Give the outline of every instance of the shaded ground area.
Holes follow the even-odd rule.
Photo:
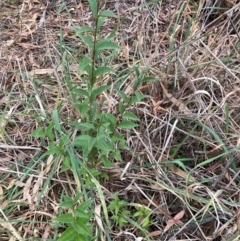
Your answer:
[[[147,231],[143,234],[130,222],[121,227],[113,223],[110,233],[112,240],[134,240],[130,234],[152,240],[240,240],[240,210],[239,175],[240,111],[240,3],[234,0],[216,1],[159,1],[153,4],[149,1],[101,1],[100,9],[110,9],[118,15],[119,19],[109,19],[104,25],[101,34],[106,38],[117,25],[115,40],[123,49],[117,54],[107,54],[101,58],[107,66],[112,66],[118,70],[118,74],[101,80],[98,85],[108,82],[122,83],[119,88],[128,95],[132,94],[132,89],[135,79],[133,66],[146,73],[157,78],[157,82],[141,86],[140,90],[147,97],[131,109],[141,120],[140,126],[124,134],[131,151],[122,152],[122,163],[116,161],[111,168],[97,166],[98,170],[107,173],[109,180],[100,179],[103,194],[107,203],[113,200],[115,192],[122,200],[149,208],[151,212],[151,225],[147,226]],[[49,138],[37,138],[31,135],[39,126],[46,126],[51,123],[53,110],[58,108],[61,124],[71,133],[71,123],[79,119],[81,115],[74,110],[67,86],[67,79],[73,81],[76,86],[82,86],[84,77],[78,70],[79,59],[88,54],[88,50],[76,35],[72,27],[93,26],[92,16],[87,1],[9,1],[0,2],[0,161],[0,240],[54,240],[61,230],[52,225],[52,219],[59,214],[59,203],[63,194],[73,196],[79,187],[78,182],[71,171],[60,172],[63,160],[56,156],[45,157],[41,155],[48,150]],[[107,103],[102,109],[118,116],[117,104],[121,98],[106,94]],[[97,204],[102,203],[96,190],[88,195]],[[134,205],[129,205],[129,212],[135,209]],[[103,234],[101,240],[108,239]]]

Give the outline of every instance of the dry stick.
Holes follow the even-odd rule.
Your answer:
[[[239,81],[240,84],[240,79],[230,70],[229,69],[226,65],[222,63],[222,62],[209,48],[201,39],[200,41],[201,43],[208,51],[217,61],[225,70],[226,68],[226,71],[236,79]]]
[[[0,144],[0,148],[5,149],[18,149],[33,150],[41,150],[41,148],[34,147],[30,146],[15,146],[3,144]]]
[[[229,18],[229,15],[227,15],[230,22],[234,30],[235,31],[238,38],[240,41],[240,35],[238,31],[235,26],[235,25],[232,20],[230,16]],[[239,16],[240,18],[240,15]]]
[[[233,162],[234,160],[235,159],[231,158],[227,160],[227,163],[225,167],[224,168],[224,169],[220,175],[219,175],[211,186],[211,191],[223,177],[226,173]]]

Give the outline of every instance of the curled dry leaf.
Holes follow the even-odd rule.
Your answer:
[[[183,223],[180,219],[184,216],[185,212],[183,209],[182,211],[175,215],[174,218],[168,220],[166,227],[164,229],[163,233],[164,233],[169,230],[172,226],[176,224],[182,226],[183,224]]]
[[[146,238],[155,237],[161,235],[163,231],[162,230],[159,230],[152,232],[147,235]]]

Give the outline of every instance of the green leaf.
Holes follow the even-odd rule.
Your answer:
[[[107,152],[112,151],[114,150],[112,145],[111,144],[106,142],[105,140],[101,139],[99,140],[95,143],[95,147],[96,147],[100,150],[104,152],[102,153],[109,153]]]
[[[138,126],[140,125],[134,123],[130,121],[121,121],[123,122],[119,123],[118,128],[126,129],[130,129]]]
[[[145,77],[144,76],[141,80],[141,82],[152,82],[157,81],[157,78],[149,76]]]
[[[117,160],[121,162],[123,161],[122,158],[120,150],[116,150],[112,153],[111,158],[115,158]]]
[[[55,109],[53,111],[53,119],[55,126],[55,127],[59,132],[60,134],[61,130],[61,129],[59,121],[58,111]]]
[[[46,135],[44,132],[42,127],[37,127],[35,131],[30,134],[30,136],[34,137],[38,137],[36,138],[41,137],[45,137]]]
[[[112,141],[115,141],[113,142],[117,141],[121,141],[125,142],[125,140],[123,136],[119,134],[115,133],[112,137]]]
[[[76,34],[79,36],[83,33],[86,32],[93,32],[93,29],[88,26],[84,26],[80,28],[80,29],[75,27],[73,28]]]
[[[141,94],[137,92],[136,91],[135,96],[132,97],[129,104],[131,105],[132,104],[139,102],[144,98],[145,98],[145,95]]]
[[[60,203],[60,205],[58,206],[62,207],[64,206],[61,206],[63,202],[67,202],[71,201],[72,203],[73,204],[74,204],[73,199],[66,195],[63,195],[63,199],[64,201]]]
[[[62,207],[67,208],[71,208],[72,210],[74,203],[72,199],[67,201],[61,202],[59,206]]]
[[[116,89],[117,92],[126,104],[128,101],[128,97],[127,96],[123,91],[119,90]]]
[[[123,114],[124,110],[125,112],[125,107],[122,101],[120,101],[119,104],[119,110],[120,114]]]
[[[64,195],[63,196],[63,201],[58,205],[61,207],[71,207],[75,204],[74,203],[73,199],[68,196]],[[68,205],[69,205],[70,203],[70,206],[65,206]]]
[[[91,64],[91,60],[89,58],[85,57],[79,62],[78,71],[82,71],[83,70],[87,71],[86,68],[89,64],[90,62]]]
[[[134,65],[133,64],[133,68],[137,77],[138,80],[141,76],[139,69]]]
[[[69,223],[73,223],[74,221],[74,217],[69,213],[65,214],[63,214],[59,216],[54,219],[55,222]]]
[[[75,126],[76,127],[83,131],[87,131],[93,129],[95,129],[95,126],[93,124],[89,123],[76,123]]]
[[[106,156],[102,156],[100,159],[103,164],[103,166],[108,167],[113,167],[114,165]]]
[[[137,121],[140,121],[140,119],[134,114],[130,112],[126,112],[123,114],[123,118],[129,119]]]
[[[99,41],[96,45],[95,59],[98,56],[102,50],[119,50],[122,48],[115,43],[110,41],[111,40],[105,39],[101,39],[103,40],[99,40]]]
[[[88,0],[89,4],[91,8],[91,10],[93,14],[93,15],[96,19],[98,15],[98,10],[97,1],[95,0]]]
[[[93,41],[92,36],[88,35],[86,36],[80,35],[80,37],[84,43],[88,45],[92,50],[93,47]]]
[[[67,170],[71,169],[71,161],[69,157],[65,157],[64,159],[63,157],[63,162],[62,165],[60,173],[61,172],[65,172]]]
[[[113,114],[109,113],[105,113],[104,115],[104,119],[105,117],[106,121],[110,121],[112,123],[110,124],[116,125],[117,121],[117,119]]]
[[[137,89],[141,83],[141,79],[140,78],[136,80],[133,85],[133,92],[136,92]]]
[[[98,18],[96,31],[98,32],[103,24],[106,18],[106,17],[101,16]]]
[[[49,139],[53,141],[54,139],[53,131],[54,125],[54,123],[50,123],[47,127],[46,129],[46,133],[49,138]]]
[[[75,241],[76,234],[77,234],[75,230],[73,229],[75,228],[69,227],[62,233],[62,234],[60,238],[56,240],[59,241]]]
[[[91,137],[91,138],[88,144],[88,151],[92,151],[91,150],[95,144],[96,140],[96,138],[95,137]]]
[[[97,96],[98,96],[104,91],[110,88],[110,86],[108,85],[103,85],[105,86],[101,86],[93,90],[91,95],[94,100]]]
[[[110,72],[114,72],[114,69],[113,68],[105,67],[100,67],[96,69],[95,72],[95,76],[98,77],[96,76],[101,76],[102,75]]]
[[[82,194],[84,193],[81,192],[77,193],[78,194],[74,197],[74,201],[75,203],[79,201],[79,199],[84,195]]]
[[[81,210],[84,212],[92,205],[93,201],[91,200],[87,200],[83,202],[79,205],[78,205],[77,209],[80,211]]]
[[[150,221],[149,218],[146,218],[142,224],[140,225],[144,228],[148,226]]]
[[[81,219],[81,222],[86,224],[87,223],[88,223],[91,217],[89,217],[89,215],[87,213],[83,212],[83,210],[77,208],[74,210],[74,214],[76,218],[77,217]]]
[[[89,236],[92,236],[92,226],[84,222],[83,223],[81,218],[77,218],[76,223],[75,221],[74,227],[77,233],[81,235],[85,235],[83,236],[90,238]]]
[[[77,93],[79,96],[84,96],[88,97],[88,92],[86,90],[80,89],[73,89],[73,92]]]
[[[52,142],[50,142],[48,148],[49,149],[46,153],[47,155],[52,154],[58,154],[62,155],[63,154],[59,148]]]
[[[73,143],[75,146],[79,146],[84,147],[88,146],[89,141],[90,143],[91,136],[87,135],[81,135],[79,136],[75,139]]]
[[[118,18],[118,16],[111,11],[109,10],[106,10],[102,11],[100,14],[99,12],[99,16],[111,17]]]
[[[99,40],[99,41],[96,45],[96,50],[99,50],[112,49],[120,50],[122,48],[115,43],[107,39],[101,39],[103,40]]]

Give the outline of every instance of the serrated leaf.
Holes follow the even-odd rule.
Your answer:
[[[123,122],[119,123],[118,128],[126,129],[130,129],[138,126],[140,125],[134,123],[130,121],[121,121]]]
[[[140,121],[140,119],[134,114],[130,112],[126,112],[123,114],[123,118],[132,119],[130,120]]]
[[[111,17],[118,18],[118,16],[111,11],[109,10],[105,10],[103,11],[99,14],[100,16]]]
[[[98,77],[96,76],[101,76],[102,75],[110,72],[114,72],[114,69],[112,68],[106,67],[102,66],[104,67],[100,67],[95,70],[95,76]]]
[[[97,18],[98,13],[98,9],[97,2],[96,0],[88,0],[89,4],[91,8],[91,12],[92,11],[94,17]]]
[[[73,223],[74,221],[74,220],[73,216],[69,213],[65,214],[63,214],[55,218],[54,221],[58,222],[67,223]]]

